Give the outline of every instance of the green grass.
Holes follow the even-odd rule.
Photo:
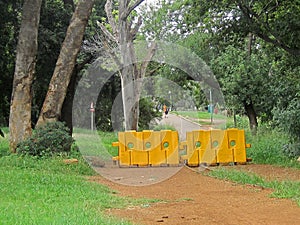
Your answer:
[[[284,167],[291,167],[300,169],[300,163],[296,161],[296,158],[292,158],[287,156],[283,153],[283,146],[289,142],[289,138],[284,133],[274,130],[270,131],[270,130],[266,131],[262,127],[255,136],[251,135],[249,131],[246,133],[246,137],[247,143],[251,143],[251,148],[247,148],[247,156],[252,158],[253,162],[257,164],[265,164],[278,165]]]
[[[205,111],[176,111],[172,112],[172,113],[186,117],[194,118],[205,119],[210,119],[211,117],[211,113],[209,113]],[[226,116],[219,114],[213,114],[213,118],[220,119],[226,119]]]
[[[118,148],[116,147],[112,147],[112,142],[117,142],[118,140],[118,136],[117,132],[106,132],[98,131],[100,138],[105,149],[113,156],[117,156],[118,154]]]
[[[4,133],[5,134],[5,138],[4,138],[0,136],[0,157],[4,156],[9,155],[9,140],[7,136],[9,131],[8,132],[8,128],[1,128],[1,129]]]
[[[156,125],[153,129],[154,131],[169,130],[175,131],[176,130],[175,127],[169,124],[158,124],[160,125]]]
[[[213,170],[208,173],[210,177],[211,176],[216,178],[223,179],[233,181],[240,184],[248,184],[255,185],[266,188],[270,188],[274,190],[272,194],[271,193],[271,197],[291,199],[297,202],[297,203],[300,207],[300,181],[280,181],[276,180],[272,181],[267,181],[261,177],[253,173],[239,171],[230,169],[231,170],[221,167],[219,169]]]
[[[0,172],[1,176],[0,180],[1,192],[0,211],[5,213],[0,213],[0,218],[1,224],[99,224],[129,224],[128,222],[116,220],[105,215],[104,210],[111,208],[121,208],[133,204],[138,204],[134,201],[129,199],[116,196],[115,192],[102,185],[89,182],[84,177],[77,174],[77,171],[66,167],[71,165],[59,166],[58,159],[38,160],[31,157],[21,157],[14,155],[2,157],[0,160]],[[51,169],[56,168],[53,172]]]
[[[82,155],[91,156],[99,156],[104,160],[111,160],[112,156],[114,156],[118,155],[118,150],[116,147],[112,147],[112,142],[116,142],[118,140],[117,133],[111,132],[103,132],[99,131],[99,132],[95,131],[93,132],[88,130],[78,129],[74,129],[74,131],[73,136],[78,147]]]
[[[28,225],[43,224],[98,224],[108,225],[132,224],[127,221],[114,218],[105,214],[105,210],[112,208],[122,208],[134,205],[146,206],[159,200],[140,199],[138,200],[117,196],[115,191],[103,185],[88,181],[88,175],[97,175],[82,158],[80,154],[75,151],[69,156],[79,158],[78,164],[67,164],[63,163],[64,157],[38,158],[27,156],[20,156],[14,154],[0,157],[0,185],[1,189],[0,196],[0,212],[5,212],[0,214],[0,223],[5,225],[16,224]],[[0,152],[8,152],[8,141],[1,138]]]

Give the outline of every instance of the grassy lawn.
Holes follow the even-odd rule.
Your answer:
[[[5,213],[0,213],[0,218],[1,224],[93,224],[131,224],[125,221],[122,221],[107,217],[103,212],[109,208],[119,208],[138,203],[129,199],[117,197],[113,191],[104,186],[89,182],[84,177],[68,166],[61,163],[59,159],[43,160],[33,159],[29,157],[5,156],[0,159],[0,172],[1,176],[0,180],[1,192],[0,211]]]
[[[206,111],[173,111],[172,113],[186,117],[194,118],[205,119],[207,120],[211,118],[211,113],[209,113]],[[213,114],[213,118],[218,119],[226,119],[226,116],[219,114]]]
[[[112,208],[121,208],[133,205],[147,205],[158,200],[149,200],[145,199],[137,200],[117,196],[115,191],[110,189],[103,185],[89,182],[86,177],[90,175],[95,175],[95,173],[81,157],[79,153],[72,153],[71,157],[79,158],[79,163],[75,164],[65,164],[62,157],[45,158],[41,159],[27,156],[11,155],[8,152],[8,143],[7,139],[0,138],[0,185],[1,189],[0,200],[0,224],[20,224],[24,225],[43,224],[88,224],[101,224],[105,225],[109,224],[113,225],[130,224],[129,222],[109,217],[105,214],[105,210]]]

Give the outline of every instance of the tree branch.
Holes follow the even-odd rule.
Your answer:
[[[105,5],[105,10],[108,20],[108,21],[112,28],[113,34],[117,39],[118,36],[118,30],[116,24],[116,22],[114,18],[112,13],[113,11],[112,4],[112,0],[107,0],[106,4]]]
[[[132,29],[130,33],[131,33],[132,39],[134,40],[139,29],[142,24],[142,18],[143,17],[139,16],[137,23],[136,23],[134,28]]]
[[[141,78],[145,77],[146,71],[147,68],[156,51],[157,47],[157,43],[156,42],[152,42],[148,51],[148,53],[143,61],[142,65],[141,63],[140,74],[140,78]]]
[[[129,7],[125,15],[124,16],[126,19],[132,11],[141,4],[144,0],[137,0],[130,6]]]
[[[279,37],[272,32],[272,30],[268,25],[267,23],[264,23],[260,21],[256,14],[252,13],[252,10],[245,6],[244,6],[239,0],[238,5],[243,15],[244,15],[248,22],[249,26],[249,31],[256,35],[267,42],[268,42],[274,45],[283,49],[290,54],[297,56],[299,56],[300,54],[300,49],[295,49],[288,46],[281,41]],[[271,37],[263,30],[259,27],[264,27],[269,34],[271,34],[274,38]],[[254,19],[255,17],[256,21]]]
[[[113,42],[118,43],[117,38],[118,37],[113,36],[103,24],[97,21],[97,24],[100,28],[108,40],[112,41]]]

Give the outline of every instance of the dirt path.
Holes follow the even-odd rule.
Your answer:
[[[269,225],[296,225],[300,224],[300,208],[296,203],[291,200],[270,198],[271,190],[249,185],[239,185],[232,182],[219,180],[209,177],[203,172],[195,171],[187,167],[177,168],[125,168],[113,170],[99,169],[100,174],[110,178],[110,181],[101,176],[91,177],[91,181],[98,182],[106,185],[115,190],[122,196],[127,196],[135,198],[143,198],[160,199],[161,201],[157,203],[124,209],[114,209],[107,211],[107,214],[127,219],[137,224],[148,225],[156,224],[173,225],[196,225],[200,224],[207,225],[215,224],[230,225],[256,225],[260,224]],[[287,169],[266,165],[259,165],[247,164],[249,165],[227,167],[229,168],[252,172],[271,180],[293,180],[300,181],[300,170]],[[177,128],[182,141],[185,137],[185,132],[191,130],[199,129],[199,126],[184,119],[171,114],[168,118],[164,119],[163,123],[171,124]]]
[[[112,189],[117,190],[120,195],[136,198],[149,198],[162,200],[162,202],[119,210],[120,209],[114,209],[107,212],[108,214],[122,218],[125,218],[137,224],[163,224],[167,225],[184,224],[218,224],[231,225],[236,224],[240,225],[259,224],[282,225],[286,224],[293,225],[299,224],[300,218],[300,207],[294,202],[290,200],[270,198],[271,190],[261,188],[248,185],[239,185],[231,182],[219,180],[209,177],[201,173],[195,172],[187,168],[184,168],[172,177],[162,182],[156,184],[145,186],[127,186],[114,183],[99,176],[91,179],[93,181],[108,185]],[[270,177],[276,177],[283,180],[288,179],[294,179],[299,180],[300,175],[299,171],[294,170],[287,172],[287,170],[278,168],[274,171],[272,166],[262,165],[247,165],[240,169],[251,171],[259,170],[265,174],[269,174]]]

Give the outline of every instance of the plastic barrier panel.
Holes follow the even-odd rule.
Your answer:
[[[212,148],[215,149],[216,155],[216,163],[232,163],[233,161],[233,151],[230,147],[229,149],[227,141],[228,139],[227,134],[227,130],[211,130],[211,138]]]
[[[178,141],[179,137],[178,136],[178,132],[176,131],[162,130],[164,131],[160,131],[161,139],[161,148],[164,152],[167,166],[168,165],[177,165],[179,164],[178,147]]]
[[[187,139],[186,144],[187,142],[187,164],[191,166],[198,166],[200,162],[201,163],[205,163],[205,160],[208,160],[209,156],[209,153],[205,155],[206,150],[211,148],[210,147],[210,131],[202,130],[197,131],[187,132],[187,136],[186,134]],[[215,154],[212,155],[213,159]]]
[[[195,131],[187,132],[186,137],[186,141],[181,143],[181,145],[186,145],[186,155],[181,158],[186,160],[187,165],[192,166],[197,166],[201,164],[205,164],[210,165],[219,164],[240,163],[242,164],[247,162],[246,153],[246,148],[251,146],[245,144],[245,137],[244,130],[233,129],[223,130],[219,130],[199,130]]]
[[[246,147],[248,147],[245,142],[245,135],[244,130],[233,129],[229,129],[227,130],[228,138],[228,146],[233,152],[233,156],[234,160],[232,160],[236,163],[240,163],[242,164],[247,162],[246,153]]]
[[[123,132],[118,132],[118,142],[111,143],[113,144],[111,145],[119,148],[119,152],[118,157],[114,157],[114,160],[119,160],[119,166],[150,166],[173,165],[179,165],[178,146],[178,131],[163,130],[165,131],[152,131],[146,130],[142,132],[131,131]]]

